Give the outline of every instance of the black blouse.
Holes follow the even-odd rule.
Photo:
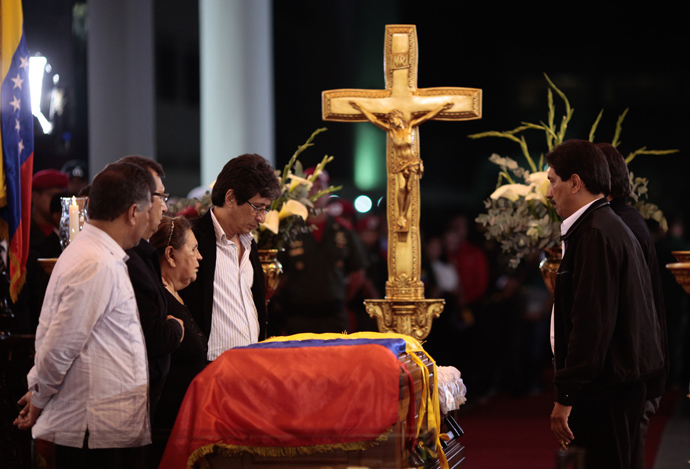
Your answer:
[[[193,318],[186,306],[180,302],[166,289],[166,293],[168,305],[168,314],[183,320],[185,332],[183,340],[178,348],[172,353],[170,369],[156,413],[154,417],[153,427],[157,429],[166,430],[172,429],[178,412],[188,387],[196,375],[203,370],[207,362],[207,339]]]

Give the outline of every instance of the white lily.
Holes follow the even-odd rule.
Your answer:
[[[282,220],[282,219],[292,215],[298,215],[304,220],[306,220],[308,216],[308,210],[306,206],[300,202],[291,199],[286,202],[281,209],[279,215],[279,219]]]
[[[508,199],[512,201],[516,201],[520,196],[526,197],[530,191],[530,187],[526,185],[520,184],[505,184],[496,189],[491,195],[490,198],[495,200],[500,198],[504,198]]]
[[[546,171],[542,171],[540,172],[531,173],[527,178],[528,182],[530,182],[530,188],[531,192],[529,196],[526,196],[527,200],[538,200],[545,205],[549,204],[548,203],[546,196],[549,184]]]
[[[278,234],[279,228],[279,213],[274,210],[269,212],[266,216],[265,221],[260,226],[265,229],[267,229],[275,234]]]

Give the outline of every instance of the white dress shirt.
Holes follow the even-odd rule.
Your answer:
[[[211,215],[213,221],[216,238],[216,263],[214,275],[214,283],[212,317],[209,337],[207,359],[211,361],[230,348],[249,345],[257,342],[259,334],[259,321],[251,290],[253,283],[254,271],[249,256],[251,248],[252,234],[244,234],[237,236],[243,248],[242,259],[239,258],[239,248],[236,243],[228,239],[212,210]]]
[[[51,441],[62,446],[81,447],[88,428],[88,448],[118,448],[142,446],[151,442],[148,403],[148,372],[145,343],[133,290],[125,263],[127,256],[120,246],[105,232],[87,223],[81,232],[60,256],[51,275],[42,308],[36,335],[36,349],[35,364],[28,376],[29,389],[33,390],[32,403],[43,410],[32,430],[33,437]]]

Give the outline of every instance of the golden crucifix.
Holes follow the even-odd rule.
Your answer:
[[[385,61],[384,66],[386,90],[345,89],[324,91],[322,95],[323,119],[327,121],[356,122],[370,121],[387,132],[387,221],[389,234],[388,259],[388,277],[385,300],[365,300],[367,312],[377,319],[379,330],[400,332],[422,340],[429,334],[432,320],[442,312],[444,301],[440,299],[424,299],[424,286],[420,279],[421,255],[419,229],[420,208],[419,181],[424,170],[419,148],[419,125],[429,120],[468,120],[481,118],[481,89],[450,87],[417,89],[417,39],[415,25],[387,25],[384,45]]]

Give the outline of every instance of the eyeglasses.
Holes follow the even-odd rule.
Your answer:
[[[271,210],[270,206],[258,207],[253,204],[249,201],[246,202],[255,210],[257,215],[258,215],[262,214],[267,215]]]
[[[152,194],[153,196],[157,196],[161,198],[163,202],[167,203],[168,199],[170,195],[168,193],[164,193],[154,192]]]

